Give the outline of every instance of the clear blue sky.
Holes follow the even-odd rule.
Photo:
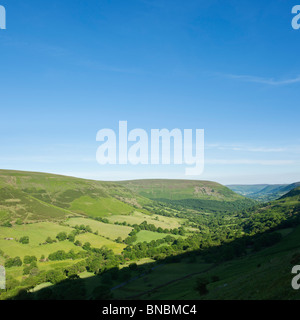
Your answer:
[[[288,183],[300,180],[300,138],[299,134],[300,74],[300,32],[291,28],[291,8],[300,1],[278,0],[233,0],[229,1],[205,0],[53,0],[49,1],[31,0],[0,0],[7,12],[7,30],[0,30],[0,108],[1,112],[0,141],[0,168],[58,173],[93,179],[112,180],[136,178],[185,178],[183,166],[100,166],[96,161],[96,132],[103,128],[117,129],[119,120],[127,120],[129,129],[142,128],[148,131],[153,128],[205,129],[205,172],[198,179],[207,179],[225,183]]]

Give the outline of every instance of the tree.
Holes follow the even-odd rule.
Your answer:
[[[74,244],[77,246],[82,246],[82,243],[78,240],[76,240]]]
[[[88,242],[84,243],[84,245],[82,247],[83,249],[88,251],[89,250],[91,249],[91,244]]]
[[[28,244],[29,242],[29,237],[28,236],[24,236],[20,238],[19,241],[20,243],[24,244]]]
[[[45,242],[50,244],[56,241],[54,240],[52,240],[51,237],[47,237],[47,240],[46,238]]]
[[[19,218],[18,218],[15,223],[18,225],[22,225],[23,223],[23,221]]]
[[[122,243],[122,239],[123,238],[119,237],[115,240],[117,243]]]
[[[74,242],[75,241],[75,237],[74,233],[71,233],[68,235],[68,239],[70,242]]]
[[[38,259],[34,256],[27,256],[29,255],[25,256],[23,260],[24,264],[31,264],[32,262],[36,262],[37,260]]]
[[[12,227],[12,224],[8,221],[4,223],[3,222],[2,226],[7,227]]]
[[[62,271],[63,270],[51,270],[46,273],[46,280],[54,284],[56,284],[62,281],[66,278]]]
[[[67,235],[66,232],[59,232],[56,237],[59,241],[63,241],[67,239]]]
[[[20,257],[16,256],[18,257],[8,259],[7,261],[6,259],[5,266],[7,268],[9,268],[15,266],[22,266],[22,259],[21,261]]]

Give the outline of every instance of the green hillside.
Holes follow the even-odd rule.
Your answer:
[[[234,192],[228,188],[218,183],[209,181],[177,180],[136,180],[132,181],[124,181],[119,183],[125,186],[134,192],[146,198],[167,203],[167,204],[191,209],[198,211],[204,211],[216,213],[221,212],[232,211],[246,208],[255,205],[255,201],[246,198]]]
[[[41,220],[54,220],[65,219],[67,215],[81,214],[95,217],[99,217],[114,214],[128,214],[136,208],[149,201],[118,184],[110,182],[101,182],[57,175],[42,173],[27,172],[0,170],[0,221],[15,220],[19,218],[27,222]]]
[[[229,201],[239,200],[243,198],[224,186],[215,182],[207,181],[179,180],[134,180],[132,181],[128,181],[120,182],[119,184],[123,185],[137,193],[151,199],[165,199],[172,200],[195,199],[210,200]]]

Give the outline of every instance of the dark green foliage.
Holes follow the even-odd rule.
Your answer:
[[[4,223],[1,225],[4,227],[12,227],[12,224],[8,221]]]
[[[8,268],[16,266],[19,267],[17,266],[22,266],[22,259],[21,261],[20,257],[14,257],[16,258],[11,258],[7,259],[5,263],[5,267]]]
[[[32,262],[36,262],[37,260],[38,259],[34,256],[25,256],[23,260],[24,264],[31,264]]]
[[[253,200],[247,199],[231,201],[206,200],[192,199],[173,200],[165,199],[156,199],[159,201],[164,202],[168,204],[180,207],[192,209],[197,211],[215,213],[220,213],[237,212],[237,211],[252,207],[255,203]]]
[[[59,241],[63,241],[67,239],[67,235],[66,232],[59,232],[56,237]]]
[[[51,270],[46,273],[46,280],[54,284],[56,284],[64,280],[66,277],[62,271],[63,270]]]
[[[29,236],[24,236],[20,238],[19,241],[20,243],[25,244],[29,244]]]
[[[52,239],[50,238],[52,237],[47,237],[47,239],[45,241],[46,245],[47,243],[50,244],[56,242],[56,240]]]

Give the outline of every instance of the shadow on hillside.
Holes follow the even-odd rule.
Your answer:
[[[219,246],[183,253],[141,265],[132,264],[121,269],[117,268],[113,268],[105,271],[92,277],[82,279],[77,276],[74,276],[54,285],[42,289],[36,292],[28,292],[24,289],[20,291],[12,300],[114,300],[114,291],[126,285],[139,279],[146,279],[155,269],[167,264],[174,263],[178,263],[178,270],[180,270],[180,263],[184,261],[187,264],[200,264],[199,260],[205,263],[209,264],[207,269],[197,272],[187,274],[185,270],[181,277],[168,282],[162,283],[155,287],[149,288],[144,280],[145,285],[139,292],[129,293],[121,299],[138,299],[142,297],[150,297],[150,294],[156,290],[177,281],[199,274],[204,273],[224,262],[232,260],[263,249],[271,246],[281,241],[281,234],[275,231],[284,228],[291,227],[285,222],[274,229],[254,236],[247,236]],[[299,222],[293,223],[292,227],[298,226]]]

